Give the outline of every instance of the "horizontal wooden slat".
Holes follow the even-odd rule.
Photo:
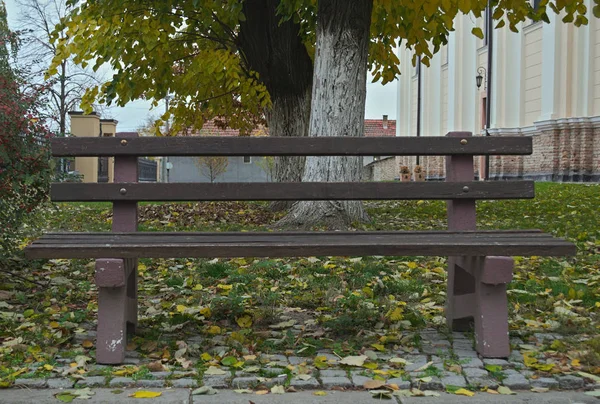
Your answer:
[[[72,156],[115,156],[120,155],[143,156],[277,156],[286,155],[293,156],[312,155],[316,156],[337,155],[395,156],[412,155],[527,155],[532,153],[532,139],[528,137],[455,137],[286,137],[145,137],[126,139],[126,143],[122,143],[125,139],[113,138],[52,138],[52,154],[57,157]]]
[[[115,183],[52,183],[51,199],[55,201],[211,201],[284,200],[410,200],[433,199],[443,200],[454,199],[514,199],[534,197],[534,183],[529,181],[488,182],[472,181],[474,182],[384,182],[338,183],[309,182],[303,183]]]
[[[284,232],[268,233],[220,233],[217,240],[213,234],[174,233],[168,237],[154,233],[92,234],[78,233],[79,239],[67,235],[63,238],[53,238],[51,243],[45,236],[24,249],[28,258],[137,258],[250,257],[344,256],[379,255],[390,256],[407,255],[430,256],[465,255],[483,256],[496,255],[536,255],[543,256],[574,255],[577,251],[575,245],[564,240],[546,237],[540,238],[531,237],[531,232],[494,233],[460,232],[427,232],[364,232],[360,233],[346,232],[315,232],[310,235]]]

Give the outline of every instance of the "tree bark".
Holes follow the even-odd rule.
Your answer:
[[[281,22],[281,17],[277,15],[276,10],[280,0],[245,0],[243,10],[246,20],[241,23],[238,44],[248,67],[259,73],[259,78],[266,86],[271,96],[273,107],[267,114],[270,136],[308,136],[313,69],[313,64],[306,48],[300,37],[300,26],[292,21]],[[274,182],[299,182],[302,178],[305,159],[301,157],[275,157]],[[275,210],[283,210],[291,207],[291,202],[276,202],[270,206]]]
[[[373,0],[319,0],[316,50],[309,136],[363,136],[369,38]],[[288,215],[279,222],[279,226],[308,228],[317,225],[338,229],[351,226],[355,222],[369,221],[361,201],[301,201],[295,203]],[[362,157],[349,157],[339,156],[319,157],[309,156],[306,160],[305,169],[302,181],[341,182],[361,181]]]

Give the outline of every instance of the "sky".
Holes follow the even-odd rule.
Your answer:
[[[366,103],[365,118],[372,119],[381,119],[383,115],[388,115],[391,120],[396,119],[397,111],[397,82],[395,81],[383,86],[378,83],[371,83],[370,77],[367,82],[367,98]],[[152,115],[157,117],[164,112],[164,102],[153,110],[151,110],[149,101],[139,100],[127,104],[126,107],[111,107],[101,118],[112,118],[118,121],[117,131],[134,131],[139,127],[144,124],[148,116]],[[9,27],[15,28],[19,13],[19,8],[15,0],[4,0],[7,8]]]

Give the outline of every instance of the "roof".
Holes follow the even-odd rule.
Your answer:
[[[181,135],[188,136],[216,136],[235,137],[240,136],[240,131],[237,129],[227,128],[223,128],[219,126],[213,121],[207,121],[199,131],[195,130],[190,130],[186,133]],[[251,136],[264,136],[268,135],[268,127],[260,126],[251,132]]]
[[[368,137],[385,136],[396,136],[396,120],[387,120],[387,129],[384,129],[384,119],[365,119],[365,131],[364,136]]]

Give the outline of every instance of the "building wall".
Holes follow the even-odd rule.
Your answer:
[[[553,180],[588,181],[600,178],[598,145],[600,133],[597,123],[600,118],[600,24],[592,14],[592,0],[585,0],[590,25],[578,28],[561,22],[561,17],[549,12],[550,24],[526,22],[520,25],[518,34],[506,28],[494,30],[492,75],[488,78],[489,68],[487,64],[488,45],[471,34],[472,27],[482,26],[481,19],[459,15],[455,21],[455,31],[450,34],[448,45],[435,55],[429,68],[423,66],[422,87],[429,89],[423,92],[422,105],[422,122],[426,122],[422,136],[443,136],[449,131],[471,131],[475,136],[485,134],[483,108],[488,80],[492,87],[490,134],[498,136],[533,136],[534,153],[531,157],[495,156],[490,159],[490,178],[535,178]],[[397,136],[414,136],[416,123],[415,84],[410,64],[412,53],[402,48],[398,53],[404,70],[398,84],[398,115]],[[437,157],[419,159],[429,179],[444,178],[443,162]],[[479,67],[486,68],[481,88],[476,87],[475,78]],[[415,165],[415,158],[397,158],[399,165]],[[475,164],[477,173],[482,160],[477,157]]]
[[[215,182],[264,182],[269,181],[267,173],[260,167],[260,163],[265,157],[251,157],[251,163],[243,163],[243,157],[228,157],[228,164],[226,172],[215,179]],[[168,177],[169,182],[210,182],[210,177],[203,172],[198,165],[198,159],[193,157],[170,157],[168,162],[172,163],[172,168],[169,170]]]

